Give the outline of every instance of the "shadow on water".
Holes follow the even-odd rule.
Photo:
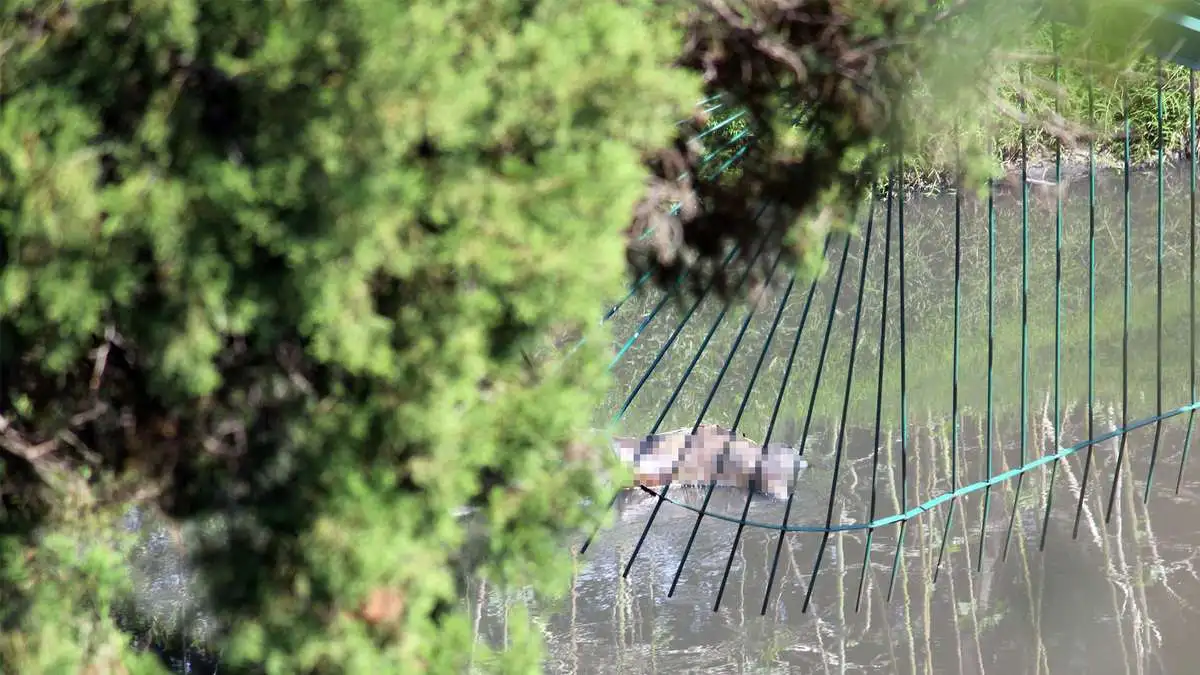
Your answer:
[[[673,596],[667,596],[694,523],[703,493],[693,489],[675,489],[660,510],[627,578],[623,574],[656,499],[638,492],[623,497],[614,521],[576,561],[575,583],[568,597],[550,606],[520,592],[499,593],[482,581],[473,583],[466,598],[479,639],[498,646],[506,642],[508,606],[528,604],[549,645],[549,672],[594,673],[719,672],[1051,673],[1069,670],[1116,674],[1183,673],[1200,658],[1200,579],[1193,563],[1199,549],[1200,482],[1185,473],[1179,495],[1174,494],[1188,420],[1186,413],[1163,423],[1150,502],[1141,500],[1155,439],[1154,424],[1129,434],[1111,523],[1104,523],[1119,440],[1098,443],[1086,478],[1083,451],[1060,462],[1025,474],[1018,499],[1015,480],[992,487],[985,520],[982,490],[958,499],[947,529],[948,503],[909,522],[897,557],[898,526],[875,529],[864,567],[867,533],[859,528],[829,536],[807,614],[803,610],[822,536],[811,532],[786,534],[766,616],[759,616],[780,533],[765,527],[746,527],[732,549],[745,492],[717,490],[704,517]],[[748,397],[746,392],[783,292],[777,292],[756,312],[703,421],[730,426],[746,398],[739,430],[760,442],[785,384],[773,441],[797,442],[811,414],[805,453],[812,465],[801,477],[789,521],[791,525],[824,526],[841,424],[846,426],[831,523],[856,526],[881,518],[1049,453],[1055,445],[1068,446],[1115,429],[1122,421],[1125,215],[1122,176],[1098,177],[1094,240],[1090,239],[1086,183],[1065,189],[1061,275],[1055,271],[1055,197],[1031,192],[1024,287],[1020,200],[1010,195],[996,197],[995,264],[989,341],[989,231],[985,200],[965,198],[961,214],[958,432],[951,423],[954,346],[955,218],[953,197],[910,199],[905,207],[905,407],[901,407],[897,222],[892,223],[890,279],[884,280],[885,208],[878,204],[864,282],[859,284],[864,238],[851,241],[843,288],[833,297],[839,253],[817,286],[789,378],[783,382],[809,286],[797,281]],[[1170,171],[1165,188],[1161,378],[1157,363],[1157,190],[1153,176],[1136,176],[1130,196],[1129,422],[1190,402],[1189,203],[1186,171]],[[619,425],[621,433],[644,433],[659,417],[721,308],[706,300],[657,367]],[[709,343],[660,428],[690,427],[707,399],[732,348],[746,308],[734,307]],[[688,308],[668,305],[614,369],[615,386],[597,419],[607,422],[645,372]],[[650,293],[630,300],[612,320],[618,347],[659,300]],[[755,498],[748,519],[778,528],[784,503]],[[864,306],[844,419],[852,325],[859,302]],[[815,380],[829,308],[835,313],[819,382]],[[1095,280],[1094,349],[1089,350],[1089,282]],[[1047,497],[1052,497],[1045,552],[1038,552]],[[1077,539],[1072,538],[1077,500],[1086,480]],[[875,465],[876,404],[880,414],[878,461]],[[712,611],[728,565],[719,613]],[[882,396],[877,385],[881,350],[884,356]],[[989,398],[988,344],[994,349]],[[1055,328],[1056,277],[1061,311]],[[1022,333],[1022,297],[1030,317]],[[179,593],[147,587],[149,596]],[[1092,241],[1097,264],[1089,277]]]

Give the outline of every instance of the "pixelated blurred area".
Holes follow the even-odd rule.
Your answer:
[[[805,467],[794,448],[781,444],[769,443],[766,449],[734,432],[715,425],[701,425],[694,431],[684,429],[637,438],[614,438],[614,449],[623,461],[633,470],[636,482],[647,487],[659,487],[667,484],[699,486],[714,482],[719,486],[740,488],[763,493],[775,498],[786,499],[798,470]]]

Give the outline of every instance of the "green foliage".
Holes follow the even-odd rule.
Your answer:
[[[599,339],[563,369],[533,369],[520,354],[553,327],[594,325],[596,309],[623,283],[623,231],[644,183],[641,154],[664,143],[700,89],[694,77],[669,67],[680,46],[666,22],[646,21],[641,2],[241,2],[222,0],[70,2],[22,0],[0,12],[0,295],[1,533],[4,673],[150,672],[145,660],[120,647],[108,608],[126,588],[118,547],[76,561],[64,552],[88,531],[114,531],[122,507],[145,501],[179,523],[221,519],[195,556],[220,623],[225,673],[258,665],[273,673],[461,672],[472,636],[457,603],[455,569],[554,590],[567,572],[561,535],[595,519],[605,491],[588,453],[564,462],[564,449],[579,441],[606,383]],[[482,533],[469,534],[451,512],[466,503],[483,507]],[[85,498],[104,505],[87,531],[71,504]],[[496,664],[523,673],[536,654],[526,648]]]
[[[62,526],[44,534],[33,548],[9,545],[0,547],[0,588],[4,588],[5,613],[21,612],[18,631],[10,623],[0,635],[0,672],[57,673],[109,672],[156,673],[162,670],[153,655],[131,653],[128,636],[117,627],[112,611],[130,590],[125,555],[132,544],[131,537],[111,527],[112,514],[90,511],[92,504],[67,502],[58,505],[71,513]],[[10,613],[5,622],[15,621]]]

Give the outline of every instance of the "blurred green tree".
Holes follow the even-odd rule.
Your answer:
[[[222,627],[223,673],[258,663],[271,673],[336,672],[379,673],[460,672],[470,651],[471,632],[456,602],[456,566],[486,571],[500,581],[562,587],[561,536],[595,515],[579,499],[602,500],[597,461],[583,452],[564,467],[563,447],[590,447],[582,436],[605,385],[601,340],[589,341],[569,367],[538,370],[520,352],[556,325],[588,326],[625,279],[624,230],[645,182],[642,155],[664,144],[700,93],[698,77],[672,66],[681,46],[667,21],[646,22],[645,2],[416,1],[342,0],[315,2],[15,0],[0,10],[0,592],[0,670],[7,674],[157,672],[159,663],[133,653],[110,616],[126,586],[118,517],[130,503],[156,507],[175,523],[222,520],[194,554]],[[464,561],[465,533],[451,512],[466,503],[486,510],[487,545]],[[495,668],[524,673],[537,665],[537,650],[516,648]]]

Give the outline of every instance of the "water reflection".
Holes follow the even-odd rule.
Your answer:
[[[1200,582],[1193,565],[1200,538],[1192,524],[1200,502],[1200,485],[1185,473],[1179,494],[1173,494],[1190,416],[1184,414],[1162,424],[1150,503],[1141,500],[1155,444],[1154,424],[1129,434],[1111,523],[1104,523],[1119,440],[1097,444],[1087,477],[1082,452],[1059,463],[1036,471],[991,489],[986,520],[982,491],[957,500],[947,529],[947,505],[908,523],[897,557],[898,527],[881,528],[868,536],[862,529],[830,536],[807,615],[801,612],[822,537],[811,533],[786,534],[767,615],[759,615],[780,534],[749,526],[734,550],[735,523],[704,517],[673,595],[667,596],[697,517],[702,492],[680,490],[662,507],[627,577],[622,576],[655,503],[651,496],[630,496],[614,523],[579,560],[573,592],[562,605],[539,611],[551,648],[550,671],[583,673],[750,672],[1043,673],[1072,669],[1100,673],[1188,673],[1200,652],[1191,636],[1199,629]],[[833,525],[862,524],[897,513],[959,485],[981,480],[1048,452],[1111,431],[1122,424],[1125,214],[1122,176],[1099,178],[1096,203],[1089,205],[1086,185],[1067,186],[1063,207],[1061,268],[1057,266],[1054,193],[1030,194],[1028,228],[1023,230],[1019,197],[1001,194],[996,201],[994,238],[990,236],[985,201],[967,198],[960,214],[959,425],[951,425],[955,219],[953,198],[909,199],[905,215],[905,408],[900,407],[898,258],[892,258],[887,321],[882,321],[884,222],[879,210],[865,283],[857,287],[863,241],[852,241],[848,271],[835,304],[830,273],[819,284],[779,415],[789,429],[809,428],[809,471],[802,477],[790,523],[824,525],[840,424],[845,423],[842,466],[833,502]],[[1162,371],[1157,367],[1158,209],[1154,177],[1136,177],[1130,193],[1129,421],[1191,402],[1189,237],[1190,217],[1185,171],[1169,173],[1163,216]],[[772,415],[808,287],[798,282],[748,398],[746,391],[776,308],[758,310],[704,421],[729,425],[746,398],[740,429],[752,438],[762,435]],[[720,308],[712,301],[698,311],[624,417],[625,431],[644,431],[657,418]],[[732,312],[666,417],[664,428],[692,425],[728,354],[741,320]],[[614,372],[618,383],[602,416],[616,411],[686,310],[678,307],[655,321]],[[470,601],[481,640],[503,643],[505,600],[478,585]],[[861,300],[864,312],[847,420],[839,420],[847,385],[848,344],[854,308]],[[658,299],[637,298],[614,319],[614,334],[622,342]],[[744,492],[718,490],[709,510],[736,520],[745,506]],[[781,522],[783,503],[755,499],[748,518],[767,524]],[[816,364],[830,306],[836,311],[831,344],[819,383]],[[885,355],[878,463],[874,447],[879,351]],[[1077,539],[1072,539],[1077,503],[1086,480]],[[989,258],[995,245],[989,340]],[[1048,497],[1047,551],[1038,553]],[[944,534],[949,533],[937,583],[932,583]],[[989,398],[987,356],[989,341],[995,351]],[[728,564],[720,612],[712,610]],[[902,413],[908,420],[908,437],[900,439]],[[1022,331],[1023,287],[1029,316]]]
[[[981,499],[973,495],[958,502],[938,584],[930,583],[944,528],[944,511],[911,522],[893,582],[896,528],[875,531],[860,604],[858,590],[866,533],[832,535],[808,615],[801,612],[820,536],[790,533],[785,539],[775,590],[765,618],[759,612],[779,533],[748,527],[733,557],[720,611],[712,612],[737,526],[715,519],[704,519],[673,598],[667,595],[696,516],[678,505],[665,504],[627,578],[621,578],[653,503],[652,498],[633,499],[622,507],[616,526],[602,534],[579,564],[573,591],[563,606],[542,613],[551,648],[550,672],[613,673],[698,672],[813,672],[1038,673],[1080,668],[1099,673],[1184,673],[1200,652],[1190,637],[1200,625],[1194,609],[1200,600],[1200,583],[1192,565],[1200,539],[1190,525],[1197,503],[1197,487],[1190,484],[1180,497],[1158,493],[1147,508],[1134,481],[1123,481],[1111,526],[1104,526],[1101,489],[1086,501],[1079,540],[1070,540],[1074,508],[1053,509],[1046,552],[1037,552],[1048,473],[1030,477],[1018,509],[1006,562],[1001,560],[1014,494],[1010,486],[995,491],[979,560]],[[915,495],[946,487],[945,439],[924,422],[912,437],[911,494]],[[837,522],[861,522],[870,490],[869,433],[850,434],[858,456],[849,461],[836,506]],[[492,593],[472,594],[480,638],[496,644],[504,639],[504,601]],[[824,508],[829,476],[809,471],[796,512],[812,518]],[[1082,477],[1079,462],[1066,461],[1053,488],[1057,504],[1072,506]],[[730,489],[713,494],[714,511],[740,513],[744,496]],[[1183,432],[1174,424],[1165,432],[1166,462],[1177,462]],[[777,522],[782,506],[765,500],[752,506],[752,518]],[[896,508],[898,478],[889,473],[879,486],[886,508]],[[1112,448],[1105,448],[1092,481],[1112,476]],[[977,424],[970,423],[973,439],[962,447],[967,457],[982,457]],[[1085,421],[1073,410],[1065,430],[1077,434]],[[832,448],[818,446],[813,462],[820,466]],[[686,491],[682,502],[699,505],[699,491]],[[1146,438],[1132,439],[1137,455],[1144,455]],[[1010,448],[1016,439],[1005,436],[999,442]],[[899,452],[896,439],[884,451]],[[1134,475],[1145,475],[1143,462]]]

